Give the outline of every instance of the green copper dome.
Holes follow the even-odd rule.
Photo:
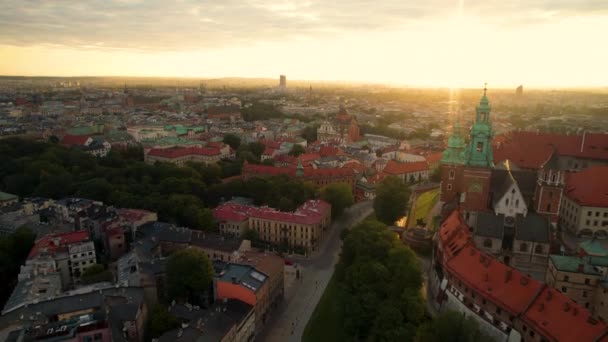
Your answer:
[[[490,117],[491,108],[486,93],[488,89],[484,88],[484,92],[479,104],[476,108],[476,119],[471,128],[470,133],[471,138],[464,154],[465,161],[467,165],[482,167],[493,167],[493,153],[491,144],[493,133]]]
[[[461,134],[460,125],[458,119],[454,122],[454,128],[451,136],[449,137],[447,149],[443,151],[443,155],[441,163],[460,164],[464,164],[464,157],[463,159],[464,150],[466,146],[464,138]]]

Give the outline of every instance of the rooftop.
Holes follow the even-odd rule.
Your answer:
[[[559,271],[565,272],[578,273],[582,273],[590,275],[599,276],[602,274],[594,268],[588,261],[587,259],[581,257],[575,256],[549,255],[551,261]]]
[[[82,231],[78,231],[65,233],[53,234],[49,234],[45,236],[38,240],[32,248],[27,258],[32,258],[38,255],[40,252],[53,253],[57,251],[62,248],[66,248],[72,244],[88,241],[90,238],[88,231],[80,230]]]
[[[479,251],[474,245],[470,244],[463,249],[458,254],[448,261],[447,268],[461,280],[466,283],[468,287],[475,289],[479,293],[488,299],[506,309],[513,314],[517,314],[523,311],[535,295],[539,292],[542,287],[541,283],[502,263],[493,257]]]
[[[601,207],[608,207],[608,176],[608,166],[592,166],[579,172],[567,174],[566,181],[565,195],[579,204],[584,206]]]
[[[225,269],[221,271],[218,277],[221,281],[235,283],[247,288],[256,293],[262,286],[268,277],[267,275],[257,270],[253,267],[249,265],[233,264],[228,264]]]

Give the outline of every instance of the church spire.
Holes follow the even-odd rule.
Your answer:
[[[491,145],[493,134],[490,118],[491,107],[487,95],[487,83],[484,87],[484,91],[478,106],[476,108],[476,119],[470,131],[470,140],[465,153],[466,164],[469,165],[481,167],[493,167],[493,153]]]

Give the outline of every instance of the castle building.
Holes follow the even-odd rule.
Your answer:
[[[333,118],[322,123],[317,132],[317,139],[321,142],[327,142],[341,144],[349,144],[359,140],[360,133],[357,119],[349,114],[347,110],[342,105],[337,115]]]

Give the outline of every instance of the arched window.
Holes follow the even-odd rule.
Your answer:
[[[492,244],[492,240],[488,238],[486,238],[485,240],[484,238],[483,245],[484,247],[491,248],[493,243]]]
[[[452,190],[452,184],[447,184],[447,190],[450,191]]]
[[[556,182],[556,176],[554,173],[551,177],[551,182]]]
[[[454,170],[450,170],[449,173],[449,179],[452,180],[455,178],[455,172]]]
[[[543,246],[541,245],[536,245],[535,248],[535,252],[536,254],[540,254],[544,253],[543,248]]]
[[[521,243],[520,246],[520,251],[523,252],[527,252],[528,250],[528,245],[525,243]]]
[[[547,212],[551,212],[551,203],[547,204],[546,210]]]
[[[518,207],[519,205],[519,199],[517,199],[515,203],[515,206]]]
[[[507,207],[509,204],[509,200],[507,197],[506,202]]]

